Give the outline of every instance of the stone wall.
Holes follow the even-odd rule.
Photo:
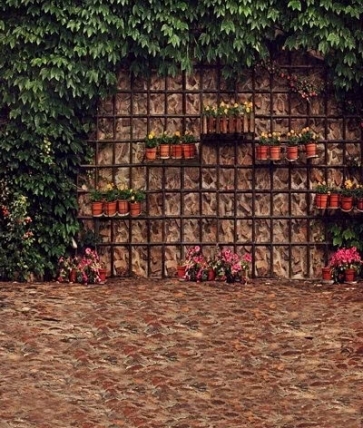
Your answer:
[[[80,218],[103,238],[99,250],[113,275],[136,275],[157,277],[174,276],[177,264],[189,245],[202,244],[206,255],[212,254],[216,243],[230,246],[239,252],[252,252],[254,261],[252,276],[277,276],[294,278],[319,277],[326,249],[321,240],[321,231],[316,220],[321,215],[313,209],[313,187],[318,182],[325,178],[339,186],[345,175],[343,163],[347,156],[360,156],[360,131],[354,119],[344,118],[335,101],[326,92],[308,102],[298,94],[291,92],[285,78],[262,68],[247,73],[236,88],[230,90],[217,69],[205,68],[188,77],[182,75],[174,78],[131,79],[127,72],[120,72],[118,80],[118,94],[100,103],[98,116],[95,120],[96,130],[89,140],[94,150],[94,163],[85,168],[79,179]],[[283,133],[291,129],[299,130],[308,125],[321,135],[317,158],[308,161],[302,152],[298,161],[292,164],[285,160],[260,164],[255,161],[253,140],[230,143],[204,144],[200,139],[202,128],[201,112],[204,104],[215,104],[220,100],[242,102],[250,99],[254,104],[256,138],[264,131],[274,130]],[[108,182],[147,190],[147,195],[143,215],[138,218],[107,219],[95,220],[91,218],[87,190],[95,183],[102,187]],[[198,138],[197,157],[190,161],[171,160],[146,162],[144,158],[144,138],[150,130],[160,132],[189,131]],[[319,64],[309,64],[312,68],[299,68],[293,71],[317,81],[324,87],[324,71]]]

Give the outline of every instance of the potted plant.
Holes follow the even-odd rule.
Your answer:
[[[181,140],[183,148],[183,157],[186,159],[191,159],[195,157],[196,149],[196,137],[192,134],[190,132],[186,132],[183,136],[182,134]]]
[[[146,136],[145,141],[145,158],[148,160],[155,160],[157,156],[157,150],[159,143],[159,142],[153,130]]]
[[[244,254],[242,257],[228,249],[222,249],[217,246],[217,252],[214,258],[213,266],[216,273],[216,279],[231,283],[238,281],[245,283],[247,280],[247,274],[252,259],[250,254]]]
[[[83,253],[78,259],[77,270],[77,282],[84,284],[101,283],[100,271],[104,268],[101,262],[97,251],[90,248],[86,248]]]
[[[244,121],[244,132],[248,132],[249,133],[254,132],[254,122],[253,107],[253,103],[250,101],[245,101],[243,105]]]
[[[351,282],[355,280],[358,273],[360,272],[362,264],[362,259],[356,247],[350,247],[348,248],[340,248],[332,255],[330,260],[329,265],[332,268],[333,276],[335,282]]]
[[[324,181],[319,183],[315,186],[315,200],[314,204],[317,209],[326,209],[328,206],[328,201],[330,190],[330,188],[328,184]]]
[[[175,131],[175,132],[171,137],[171,158],[176,159],[182,159],[183,155],[183,150],[181,142],[181,135],[179,131]]]
[[[130,189],[130,196],[129,200],[130,206],[130,215],[133,216],[137,216],[141,214],[141,206],[142,202],[146,199],[146,192],[140,189]]]
[[[289,161],[295,161],[298,159],[299,155],[299,151],[300,139],[301,139],[300,135],[295,132],[294,130],[290,130],[286,135],[287,139],[286,140],[286,159]]]
[[[347,212],[351,211],[353,207],[353,198],[355,194],[355,185],[352,180],[348,179],[346,180],[345,180],[343,185],[340,189],[340,193],[341,199],[340,197],[341,210]]]
[[[205,105],[203,108],[203,130],[208,134],[216,133],[216,124],[217,110],[215,106]]]
[[[306,158],[312,158],[317,157],[317,145],[318,135],[308,127],[306,127],[301,130],[300,135],[300,137],[301,145],[302,143],[305,147],[306,154]]]
[[[263,132],[260,137],[259,140],[259,146],[266,147],[267,145],[268,149],[268,155],[270,159],[276,161],[276,160],[280,160],[281,156],[281,148],[280,133],[276,132],[267,133]],[[265,159],[260,159],[263,160],[267,160]]]
[[[95,188],[90,191],[89,196],[89,197],[91,204],[92,215],[95,217],[98,217],[103,215],[103,205],[105,197],[105,196],[104,192],[97,188]]]
[[[165,132],[163,132],[158,138],[159,143],[160,159],[169,159],[170,157],[170,146],[172,139],[172,137]]]
[[[207,262],[202,252],[200,245],[196,245],[188,249],[184,264],[185,268],[184,274],[184,278],[189,281],[203,281],[207,280],[208,276],[209,267]]]
[[[131,192],[129,188],[128,188],[124,185],[120,185],[117,190],[117,198],[118,208],[117,208],[119,216],[124,216],[129,214],[129,199],[131,195]]]
[[[105,215],[111,217],[117,214],[117,208],[118,190],[116,186],[112,183],[108,183],[106,186],[105,193],[104,192],[105,198]]]
[[[57,278],[59,282],[69,282],[73,283],[77,281],[77,269],[79,261],[78,257],[74,256],[70,256],[66,257],[63,256],[59,258],[58,263],[58,273]]]
[[[356,207],[358,211],[363,212],[363,186],[362,184],[358,184],[355,186],[354,193],[354,194],[356,202]]]

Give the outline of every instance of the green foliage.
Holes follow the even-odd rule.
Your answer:
[[[361,217],[353,218],[349,216],[345,216],[341,215],[333,218],[328,221],[327,225],[327,229],[329,237],[334,247],[340,248],[345,247],[347,248],[352,247],[356,247],[359,251],[363,251],[363,225]]]
[[[302,1],[298,0],[239,0],[214,1],[210,0],[152,0],[99,0],[95,2],[79,2],[64,0],[61,8],[56,0],[3,0],[0,6],[0,114],[5,119],[0,122],[0,162],[7,167],[0,170],[0,178],[5,178],[12,192],[26,196],[36,238],[32,244],[32,251],[48,262],[43,262],[44,272],[52,274],[52,267],[78,230],[75,180],[79,167],[87,158],[86,139],[99,97],[104,97],[114,91],[116,86],[116,70],[122,67],[137,75],[147,76],[153,68],[160,74],[175,75],[183,71],[191,72],[197,63],[222,64],[225,78],[236,78],[243,70],[269,58],[274,49],[303,50],[323,59],[330,68],[332,79],[336,88],[359,94],[363,85],[363,2],[319,0]]]

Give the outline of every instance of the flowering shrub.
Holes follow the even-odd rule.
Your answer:
[[[70,272],[74,269],[76,270],[76,279],[78,283],[89,284],[96,283],[100,283],[101,281],[99,273],[102,268],[99,257],[98,253],[90,248],[86,248],[82,256],[66,257],[60,257],[58,264],[58,280],[61,282],[68,281]]]
[[[263,132],[262,132],[258,140],[258,143],[261,145],[266,145],[270,146],[279,145],[280,143],[280,133],[276,132],[269,133]]]
[[[308,101],[312,98],[316,97],[324,90],[313,78],[306,76],[300,76],[293,74],[288,74],[281,71],[280,76],[287,80],[288,86],[291,91],[298,94],[304,99]]]
[[[41,262],[41,256],[35,249],[36,233],[33,226],[33,220],[29,213],[29,202],[27,197],[17,192],[12,193],[4,179],[0,183],[0,238],[1,242],[0,251],[0,280],[7,280],[30,281],[33,276],[40,277],[44,274],[44,263]]]
[[[344,196],[354,196],[356,192],[355,189],[355,185],[353,181],[348,179],[346,181],[345,179],[343,186],[340,188],[339,193]]]
[[[186,256],[184,266],[185,264],[185,279],[191,281],[199,281],[206,280],[208,276],[208,271],[209,267],[207,262],[205,258],[202,253],[201,247],[197,245],[196,246],[189,248]]]
[[[224,280],[228,282],[234,282],[239,280],[243,280],[246,276],[246,272],[249,270],[250,264],[252,260],[251,255],[246,253],[242,257],[228,249],[222,249],[218,248],[213,264],[217,279]]]
[[[332,256],[329,262],[329,266],[332,267],[334,277],[336,280],[340,273],[342,273],[347,269],[353,269],[357,272],[359,272],[361,268],[362,264],[362,259],[356,247],[352,247],[348,248],[341,248],[336,251]]]

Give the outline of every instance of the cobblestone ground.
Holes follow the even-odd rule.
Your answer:
[[[76,428],[115,428],[119,427],[172,428],[287,428],[300,427],[363,428],[363,284],[349,285],[322,285],[318,283],[256,280],[247,285],[239,286],[216,283],[200,284],[170,280],[111,280],[105,285],[91,286],[54,284],[0,284],[0,427]]]

